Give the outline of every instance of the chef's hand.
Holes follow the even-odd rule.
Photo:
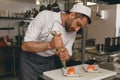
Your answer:
[[[67,62],[70,58],[69,53],[68,55],[68,51],[65,47],[61,47],[63,48],[58,48],[60,49],[56,50],[56,54],[60,57],[61,60],[66,60]]]
[[[53,49],[57,49],[63,47],[64,45],[62,39],[61,34],[57,34],[59,35],[54,36],[51,41],[51,45]]]

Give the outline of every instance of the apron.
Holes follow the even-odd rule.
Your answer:
[[[54,58],[53,56],[48,57],[44,57],[34,53],[26,52],[22,52],[21,55],[20,63],[19,80],[37,80],[38,76],[38,75],[42,75],[44,71],[52,70],[55,69],[55,65]]]

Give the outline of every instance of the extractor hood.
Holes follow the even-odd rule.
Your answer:
[[[88,2],[92,2],[100,4],[106,4],[110,5],[115,4],[120,4],[120,0],[87,0]],[[83,0],[83,1],[84,1],[85,0]]]
[[[111,5],[114,4],[120,4],[120,0],[95,0],[98,2],[96,3],[101,3],[102,4],[103,3]]]

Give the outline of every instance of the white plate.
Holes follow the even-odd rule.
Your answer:
[[[67,72],[69,68],[68,66],[67,69],[62,68],[63,75],[69,77],[69,76],[74,77],[78,77],[83,75],[83,73],[80,69],[79,67],[75,67],[74,65],[75,69],[75,73],[70,75],[68,74],[67,73]]]
[[[101,68],[97,65],[92,65],[96,68],[93,70],[89,70],[87,69],[89,65],[87,64],[83,64],[83,67],[85,71],[90,72],[101,72],[100,69]]]

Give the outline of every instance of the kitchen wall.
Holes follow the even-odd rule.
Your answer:
[[[87,37],[90,38],[95,38],[96,40],[96,44],[104,44],[104,39],[107,37],[115,37],[116,35],[116,5],[105,5],[101,4],[99,9],[101,10],[105,10],[106,12],[106,18],[104,19],[100,19],[100,17],[96,16],[96,11],[95,13],[96,7],[95,6],[90,8],[93,8],[91,9],[95,11],[92,12],[92,24],[88,25],[88,33]],[[120,20],[120,17],[118,17],[119,18]]]

